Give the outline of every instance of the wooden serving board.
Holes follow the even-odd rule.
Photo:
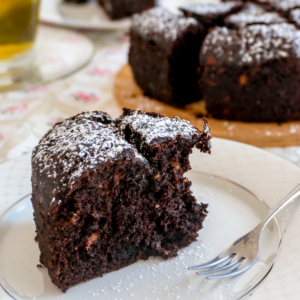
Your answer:
[[[208,118],[210,128],[213,136],[238,141],[260,147],[275,147],[300,146],[300,121],[284,123],[280,125],[276,123],[251,123],[220,120]],[[127,64],[120,70],[116,76],[114,84],[114,90],[117,101],[121,107],[127,107],[133,109],[139,109],[145,111],[153,111],[170,117],[175,116],[188,120],[194,125],[200,129],[202,128],[203,120],[196,117],[196,114],[205,113],[205,104],[203,100],[186,106],[185,109],[179,109],[163,103],[157,100],[144,96],[143,92],[135,82],[130,66]]]

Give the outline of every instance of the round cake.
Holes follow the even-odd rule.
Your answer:
[[[203,98],[206,104],[207,117],[211,117],[216,119],[249,122],[273,122],[277,123],[300,120],[300,66],[299,62],[300,54],[300,32],[295,25],[299,26],[297,15],[300,5],[300,1],[296,0],[279,1],[275,0],[266,1],[255,1],[256,5],[250,1],[230,1],[187,4],[179,8],[183,14],[178,16],[169,12],[165,9],[147,11],[135,17],[132,23],[131,32],[131,44],[129,56],[129,61],[135,80],[146,96],[183,109],[190,103],[199,101]],[[178,23],[183,24],[185,18],[186,25],[193,18],[197,21],[198,27],[203,29],[197,32],[191,25],[178,29]],[[194,53],[198,53],[196,61]]]

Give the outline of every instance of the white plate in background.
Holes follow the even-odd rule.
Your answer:
[[[96,1],[93,1],[83,4],[62,3],[63,0],[42,0],[40,16],[41,21],[56,25],[74,28],[89,29],[101,29],[105,30],[116,29],[128,29],[130,25],[130,17],[118,20],[111,20],[102,8]],[[174,12],[179,5],[193,2],[197,2],[197,0],[159,0],[159,5],[167,7]]]

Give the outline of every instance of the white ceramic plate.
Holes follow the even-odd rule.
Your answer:
[[[235,299],[252,294],[251,299],[299,299],[300,288],[297,270],[300,266],[297,250],[300,243],[297,233],[300,218],[297,212],[297,203],[293,203],[268,226],[261,241],[261,253],[255,266],[242,276],[222,281],[207,280],[186,269],[188,266],[204,262],[214,257],[240,236],[253,228],[268,212],[267,205],[272,207],[291,190],[296,187],[300,179],[300,168],[274,155],[257,148],[225,140],[213,139],[213,153],[210,157],[194,151],[191,161],[194,170],[187,175],[192,180],[194,192],[198,200],[210,204],[208,216],[204,224],[205,228],[199,232],[199,239],[188,248],[181,250],[178,257],[167,261],[156,258],[139,262],[121,270],[73,287],[64,295],[51,282],[45,268],[39,269],[35,266],[39,263],[39,251],[34,239],[34,228],[30,198],[26,197],[12,207],[10,206],[25,193],[30,192],[30,157],[26,156],[2,165],[0,169],[1,182],[0,215],[6,211],[0,220],[0,282],[10,295],[0,292],[0,299],[40,299],[79,300],[88,299],[123,300],[136,299],[140,300],[195,299]],[[282,234],[289,227],[275,267],[273,264],[277,257]],[[297,213],[297,219],[291,220]]]
[[[96,2],[96,0],[85,4],[66,4],[62,3],[62,0],[42,0],[40,17],[41,21],[53,24],[75,28],[100,29],[127,29],[130,25],[130,18],[126,18],[119,20],[111,20],[100,6]],[[165,6],[174,11],[176,11],[177,6],[191,2],[197,2],[197,0],[159,0],[159,5]]]

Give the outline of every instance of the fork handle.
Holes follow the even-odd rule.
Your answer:
[[[267,225],[279,211],[281,211],[285,206],[291,202],[300,195],[300,185],[298,185],[294,190],[277,205],[263,220],[256,228],[260,233],[264,230]]]

